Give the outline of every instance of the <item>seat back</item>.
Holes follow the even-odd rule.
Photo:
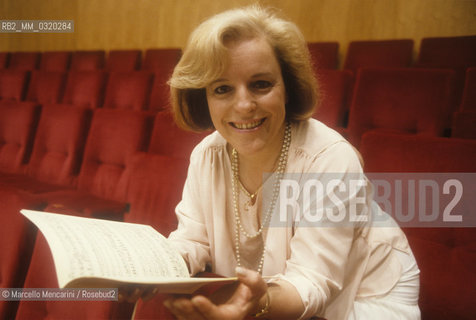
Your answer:
[[[149,70],[157,72],[168,73],[173,70],[180,58],[181,53],[181,49],[177,48],[162,48],[160,49],[150,49],[146,50],[144,59],[142,69]]]
[[[320,101],[318,107],[313,116],[315,118],[333,128],[341,127],[340,128],[346,127],[349,108],[349,103],[352,95],[353,83],[354,78],[352,72],[348,70],[319,70],[317,76],[319,85]]]
[[[130,72],[112,72],[110,73],[105,95],[104,107],[109,108],[143,110],[147,108],[153,80],[153,75],[151,72],[143,71],[134,71]]]
[[[58,103],[62,98],[66,81],[66,73],[57,71],[41,71],[34,71],[31,73],[31,77],[26,98],[27,101],[32,101],[37,102],[41,104]]]
[[[96,108],[102,106],[104,98],[104,93],[107,81],[107,74],[102,71],[88,71],[84,72],[78,71],[70,71],[68,74],[67,79],[64,96],[63,95],[62,103],[88,107],[91,108]]]
[[[28,174],[38,180],[59,185],[73,186],[76,178],[79,173],[80,166],[83,153],[91,116],[91,111],[85,108],[53,104],[43,106],[32,155],[28,167]]]
[[[170,88],[167,82],[171,74],[168,74],[159,72],[155,72],[149,101],[149,105],[148,109],[154,111],[161,111],[170,108]]]
[[[121,72],[129,72],[134,71],[140,69],[141,60],[141,56],[142,52],[139,50],[111,50],[108,55],[106,65],[106,70],[110,71]]]
[[[312,59],[313,65],[316,70],[323,69],[336,69],[338,66],[338,56],[339,42],[310,42],[307,43],[310,54]]]
[[[0,100],[8,100],[23,101],[27,88],[29,79],[30,72],[21,70],[0,69]]]
[[[376,129],[383,129],[415,134],[422,134],[436,136],[443,136],[445,128],[452,126],[448,122],[453,91],[453,78],[454,72],[450,70],[410,69],[365,68],[358,71],[355,87],[350,109],[348,127],[350,140],[355,146],[359,145],[360,138],[365,131]]]
[[[72,51],[47,51],[42,53],[40,64],[40,70],[49,71],[67,71],[70,67]]]
[[[131,177],[127,193],[127,200],[130,205],[130,211],[125,220],[129,222],[141,223],[151,225],[162,234],[166,236],[177,227],[177,221],[174,210],[181,198],[188,167],[188,160],[169,156],[146,153],[140,153],[134,156],[131,166]]]
[[[472,67],[476,67],[476,35],[471,36],[441,37],[424,38],[421,40],[419,53],[417,61],[415,65],[418,67],[431,68],[451,68],[456,71],[455,82],[455,89],[454,104],[455,110],[460,106],[465,80],[465,73],[467,68]]]
[[[385,40],[363,41],[350,41],[344,64],[344,69],[348,69],[356,71],[360,68],[367,67],[410,67],[412,60],[413,40],[409,39],[399,39],[395,40]]]
[[[417,63],[418,65],[428,67],[438,67],[465,68],[473,66],[476,66],[476,36],[439,37],[424,38],[421,40]]]
[[[14,193],[10,193],[0,192],[0,201],[2,204],[2,211],[0,215],[0,288],[19,288],[23,287],[31,256],[37,231],[36,227],[19,213],[20,209],[24,208],[41,209],[37,207],[33,207],[19,195]],[[6,301],[0,301],[0,319],[14,319],[18,304],[16,301]]]
[[[453,114],[452,125],[451,136],[455,138],[476,139],[476,110],[472,111],[458,111]]]
[[[180,58],[181,50],[177,48],[170,48],[166,49],[150,49],[146,51],[142,69],[149,70],[154,72],[154,81],[150,98],[149,110],[159,111],[169,107],[169,87],[167,82],[172,74],[174,68]]]
[[[7,68],[10,55],[10,53],[8,52],[0,52],[0,69],[2,69]]]
[[[421,136],[379,132],[373,131],[363,135],[360,150],[365,162],[364,169],[368,172],[476,172],[476,141],[460,139],[437,137],[425,137]]]
[[[130,110],[108,109],[96,109],[94,114],[84,153],[83,160],[79,177],[78,189],[102,198],[113,200],[122,201],[125,199],[131,158],[136,152],[145,151],[149,139],[152,123],[152,117],[148,114],[142,112]]]
[[[19,173],[23,171],[24,167],[29,161],[40,113],[40,108],[36,103],[30,102],[4,102],[0,101],[0,171],[8,173]]]
[[[114,306],[118,302],[98,301],[40,301],[22,300],[19,304],[16,316],[17,320],[38,319],[113,319],[119,316],[130,319],[131,312],[124,314],[113,316],[113,310]],[[53,258],[49,247],[43,235],[38,233],[24,286],[26,288],[58,288],[58,283],[55,270]]]
[[[10,55],[10,59],[8,67],[9,69],[22,70],[33,70],[38,68],[41,55],[41,52],[12,52]]]
[[[105,65],[105,50],[98,50],[96,51],[74,51],[72,54],[70,70],[79,71],[93,71],[103,69]]]
[[[476,111],[476,67],[471,68],[467,68],[464,88],[460,110],[465,111]]]
[[[174,157],[176,158],[189,159],[191,153],[193,149],[208,133],[199,133],[183,130],[178,127],[177,126],[170,111],[162,111],[156,115],[150,143],[148,151],[150,153],[164,155]]]

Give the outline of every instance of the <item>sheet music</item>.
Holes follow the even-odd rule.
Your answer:
[[[37,226],[44,235],[52,251],[60,287],[64,287],[70,280],[81,277],[102,277],[112,279],[143,279],[163,277],[170,278],[189,278],[187,266],[182,258],[160,233],[154,230],[151,226],[72,216],[27,210],[20,211]]]

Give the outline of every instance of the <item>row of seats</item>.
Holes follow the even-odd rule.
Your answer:
[[[0,68],[26,69],[31,70],[39,68],[43,70],[58,71],[63,71],[68,69],[85,71],[105,68],[110,71],[131,71],[141,69],[151,70],[160,67],[165,63],[176,62],[180,54],[180,49],[176,48],[166,49],[149,49],[145,51],[143,64],[142,60],[142,52],[138,50],[111,50],[106,57],[105,50],[72,52],[68,51],[58,52],[0,52]],[[343,68],[355,71],[362,67],[408,67],[412,65],[414,43],[413,39],[395,39],[391,40],[350,41]],[[443,37],[423,38],[420,43],[420,48],[415,65],[427,67],[449,67],[464,68],[476,65],[476,36]],[[318,69],[336,69],[338,65],[339,43],[331,41],[329,42],[309,42],[308,46]]]
[[[0,219],[1,287],[19,287],[40,288],[57,287],[57,283],[51,253],[42,235],[17,212],[24,208],[149,224],[166,235],[175,228],[176,222],[173,210],[180,197],[186,174],[190,150],[204,135],[181,131],[175,127],[168,111],[155,114],[133,110],[68,108],[55,105],[35,106],[15,107],[17,122],[12,118],[0,128],[8,128],[8,136],[16,138],[17,143],[0,152],[2,164],[16,162],[1,168],[0,183],[0,200],[4,205]],[[471,319],[476,311],[473,301],[476,294],[473,284],[476,279],[476,229],[434,228],[406,228],[406,232],[421,270],[421,304],[423,319]],[[360,146],[366,172],[476,172],[476,140],[422,136],[372,130],[363,134]],[[38,301],[2,302],[0,304],[0,318],[30,319],[34,318],[69,319],[92,318],[131,318],[132,306],[126,303],[106,302],[70,302]],[[162,296],[157,296],[153,300],[140,303],[136,312],[136,319],[149,318],[172,319],[161,304]],[[464,215],[474,214],[469,207]],[[25,156],[29,149],[32,156]]]
[[[101,107],[143,110],[144,109],[159,111],[169,106],[168,97],[169,89],[166,82],[170,74],[159,71],[108,72],[102,71],[72,71],[66,72],[40,71],[0,70],[0,100],[30,101],[42,104],[49,103],[61,103],[94,108]]]
[[[381,129],[417,134],[436,136],[447,136],[472,139],[476,138],[476,97],[474,93],[476,89],[476,68],[467,68],[464,93],[458,104],[455,94],[455,71],[448,69],[403,68],[361,68],[355,76],[350,72],[345,70],[320,70],[318,76],[318,81],[321,86],[321,101],[320,106],[313,116],[339,131],[358,147],[363,133],[368,130]]]
[[[129,50],[111,50],[106,57],[106,53],[104,50],[88,51],[61,51],[33,52],[0,52],[0,69],[6,68],[20,70],[33,70],[38,69],[46,71],[65,71],[69,70],[80,71],[89,71],[105,69],[107,71],[112,71],[125,72],[137,70],[146,70],[167,69],[177,63],[182,51],[178,48],[167,48],[165,49],[149,49],[145,51],[143,62],[142,59],[142,51],[137,49]]]
[[[18,213],[21,208],[26,208],[84,216],[150,224],[154,225],[162,234],[167,234],[176,227],[174,208],[179,201],[188,166],[188,158],[192,148],[204,135],[178,130],[169,112],[152,113],[132,110],[102,109],[91,110],[86,108],[51,105],[38,106],[32,103],[23,103],[16,106],[0,107],[2,112],[0,129],[3,134],[0,152],[0,200],[2,207],[0,218],[0,262],[0,286],[8,288],[25,287],[47,288],[57,286],[53,264],[42,258],[45,253],[50,259],[48,246],[41,244],[35,228]],[[50,302],[25,302],[19,303],[1,301],[0,306],[0,318],[14,318],[18,308],[17,318],[42,318],[46,309],[55,310],[55,305],[59,307],[56,317],[64,319],[65,313],[77,310],[65,317],[101,318],[99,314],[86,317],[86,313],[98,311],[73,307],[65,309],[65,304]],[[3,143],[4,138],[10,139],[8,144]]]
[[[414,41],[410,39],[376,40],[368,41],[350,41],[343,63],[343,69],[355,71],[363,67],[409,67],[411,66],[432,68],[436,67],[451,68],[467,68],[476,64],[476,36],[473,35],[469,36],[443,37],[422,38],[416,61],[413,62]],[[307,44],[318,68],[335,69],[338,67],[339,42],[315,42]]]
[[[317,75],[321,88],[321,104],[314,116],[330,126],[339,130],[357,146],[363,131],[375,128],[384,128],[414,133],[441,136],[449,136],[449,128],[453,127],[452,136],[464,138],[475,138],[474,113],[476,109],[476,68],[468,68],[462,97],[457,97],[455,87],[455,72],[449,69],[403,68],[361,68],[356,75],[347,70],[319,70]],[[29,80],[30,71],[6,70],[0,71],[0,101],[7,103],[19,101],[29,101],[42,104],[59,103],[78,106],[159,111],[169,107],[169,94],[166,79],[168,75],[158,72],[140,71],[124,72],[86,71],[53,72],[43,71],[33,71]]]
[[[451,319],[469,320],[474,318],[476,307],[474,303],[476,294],[476,227],[460,227],[456,228],[443,226],[434,228],[426,227],[408,227],[404,229],[420,270],[420,298],[419,303],[422,313],[422,319],[442,320]],[[474,199],[474,176],[476,172],[476,140],[435,137],[425,137],[414,135],[406,135],[384,132],[372,131],[365,134],[362,138],[360,149],[364,162],[364,168],[366,172],[403,173],[432,173],[432,175],[420,176],[420,179],[438,179],[440,173],[458,173],[458,175],[449,175],[448,179],[452,178],[461,179],[465,173],[472,173],[472,176],[467,176],[465,181],[472,181],[473,185],[464,184],[464,194],[460,202],[466,202],[465,206],[455,207],[457,213],[463,215],[463,222],[467,220],[475,221]],[[455,190],[451,190],[449,194],[454,195]],[[443,207],[439,213],[442,218]]]

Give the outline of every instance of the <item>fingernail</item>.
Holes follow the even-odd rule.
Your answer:
[[[198,301],[196,296],[191,299],[191,303],[195,306],[198,306],[200,304],[199,301],[199,299]]]
[[[236,267],[235,270],[236,274],[241,275],[246,275],[246,270],[244,268],[240,267]]]

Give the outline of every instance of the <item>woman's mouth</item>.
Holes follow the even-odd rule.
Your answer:
[[[262,125],[264,122],[266,118],[261,119],[252,121],[251,121],[239,123],[237,122],[230,122],[230,125],[237,129],[244,130],[251,130],[256,128]]]

